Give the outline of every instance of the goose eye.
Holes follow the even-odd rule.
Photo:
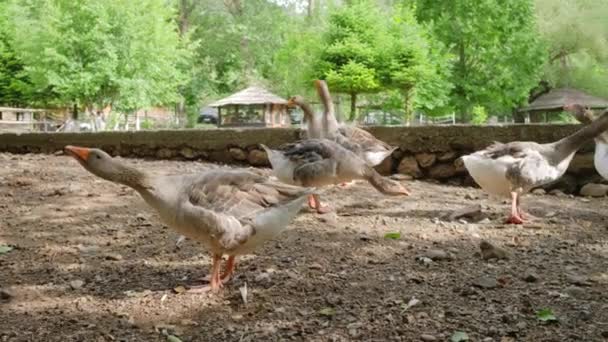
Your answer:
[[[101,156],[100,155],[96,155],[97,160],[98,159],[101,159]]]

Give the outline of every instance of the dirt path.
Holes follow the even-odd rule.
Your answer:
[[[337,215],[320,216],[304,211],[289,229],[254,255],[241,258],[236,277],[220,295],[175,293],[174,287],[191,284],[206,274],[211,260],[197,244],[186,239],[181,248],[175,248],[176,234],[160,223],[158,218],[131,189],[95,178],[66,156],[0,154],[0,243],[16,247],[0,257],[0,341],[166,341],[169,333],[184,341],[421,341],[447,341],[455,331],[466,332],[471,341],[601,341],[608,338],[608,200],[529,195],[524,203],[539,220],[521,228],[500,224],[508,205],[488,198],[480,190],[408,181],[413,196],[403,199],[383,197],[366,184],[329,190],[324,199],[337,208]],[[218,166],[203,163],[132,160],[141,167],[160,173],[186,173]],[[442,220],[444,214],[480,203],[487,218],[475,223]],[[478,254],[481,238],[508,249],[511,259],[483,261]],[[559,323],[545,324],[536,319],[535,311],[550,307]],[[429,253],[434,248],[448,254],[452,260],[420,261],[415,258]],[[239,289],[247,285],[248,303],[244,305]],[[397,240],[383,238],[389,232],[401,232]],[[421,302],[407,309],[413,296]]]

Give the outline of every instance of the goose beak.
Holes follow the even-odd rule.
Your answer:
[[[293,97],[289,99],[288,98],[287,106],[288,108],[292,108],[296,107],[295,99]]]
[[[87,161],[90,152],[89,148],[80,147],[68,145],[64,149],[66,153],[82,161]]]

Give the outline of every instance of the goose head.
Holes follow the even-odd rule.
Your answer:
[[[288,99],[287,106],[291,108],[298,106],[301,106],[306,103],[305,99],[302,96],[298,95],[294,95]]]
[[[386,195],[393,196],[409,196],[410,192],[399,182],[385,177],[374,177],[370,181],[371,185],[375,187],[377,190]]]
[[[110,181],[132,186],[138,185],[142,183],[144,176],[142,173],[130,167],[124,165],[118,162],[105,152],[99,149],[74,146],[69,145],[64,148],[64,151],[78,161],[86,170],[99,177]]]
[[[589,123],[593,121],[593,116],[587,108],[582,105],[575,103],[568,103],[563,106],[563,109],[573,114],[578,121],[582,123]]]

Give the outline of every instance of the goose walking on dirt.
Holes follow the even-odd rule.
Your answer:
[[[608,180],[608,132],[604,132],[596,137],[595,140],[594,165],[597,171],[603,178]],[[592,122],[596,119],[592,110],[586,108],[579,104],[567,104],[563,109],[573,113],[577,120],[584,124],[588,124]]]
[[[469,173],[481,188],[491,194],[500,196],[511,197],[511,211],[506,223],[522,224],[525,218],[521,207],[520,196],[533,188],[553,182],[560,178],[566,171],[575,153],[588,141],[596,137],[608,129],[608,110],[600,118],[571,135],[552,143],[540,144],[533,142],[519,142],[501,143],[497,142],[485,149],[463,157],[464,164]]]
[[[122,163],[100,150],[66,145],[65,151],[74,158],[87,170],[97,176],[112,182],[123,184],[136,190],[149,206],[155,209],[165,223],[179,233],[204,245],[207,250],[211,252],[213,261],[209,285],[198,289],[218,291],[233,273],[237,256],[250,253],[265,242],[284,230],[300,210],[313,190],[274,181],[255,173],[243,170],[214,170],[188,175],[166,176],[156,176]],[[220,275],[220,263],[223,255],[229,255],[224,275]]]
[[[400,182],[383,177],[359,156],[335,142],[327,139],[309,139],[281,146],[279,149],[271,149],[264,145],[261,145],[266,151],[274,173],[279,180],[289,184],[293,184],[308,187],[319,187],[337,184],[354,180],[366,180],[376,189],[386,195],[410,195]],[[321,214],[328,212],[329,208],[322,205],[317,194],[312,194],[309,199],[309,206]]]

